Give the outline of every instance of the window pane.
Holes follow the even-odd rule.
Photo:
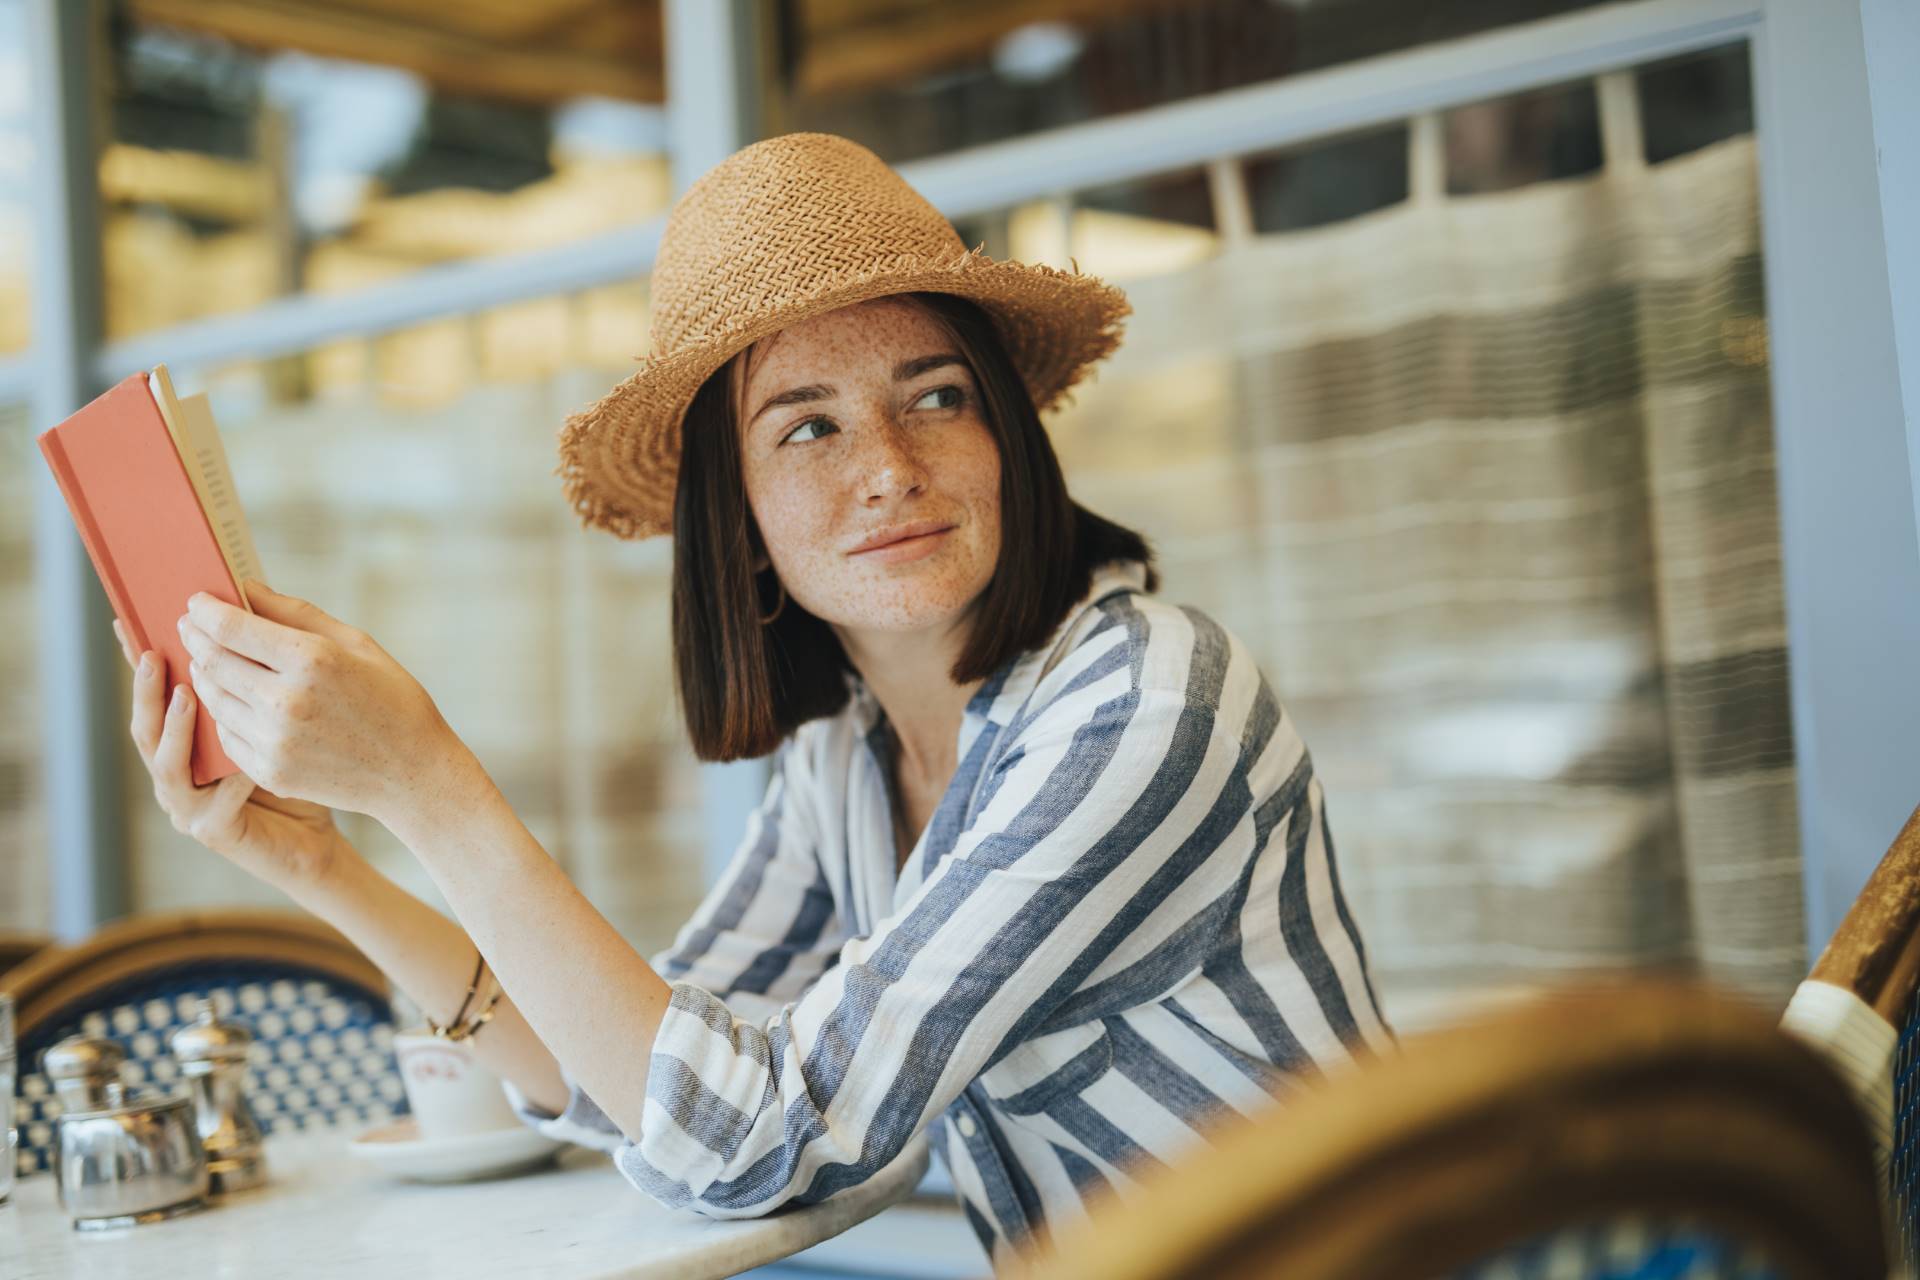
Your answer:
[[[1255,231],[1276,233],[1333,223],[1402,202],[1408,195],[1408,129],[1403,125],[1309,146],[1247,157],[1242,167]]]
[[[1592,82],[1549,88],[1457,108],[1444,114],[1446,190],[1454,196],[1509,190],[1541,182],[1594,173],[1603,165],[1597,98]]]
[[[657,15],[625,24],[625,42],[654,33],[652,59],[619,71],[620,42],[596,51],[572,48],[582,23],[545,23],[537,9],[517,17],[446,8],[430,20],[335,13],[282,31],[276,18],[237,6],[159,5],[176,27],[122,20],[113,28],[111,138],[100,163],[109,337],[119,337],[249,308],[288,293],[352,290],[451,260],[544,247],[646,220],[665,209],[671,192],[658,87]],[[464,47],[482,53],[491,79],[420,51]],[[363,60],[315,56],[346,48]],[[634,97],[583,96],[612,89]]]
[[[1647,159],[1654,164],[1754,130],[1750,87],[1751,61],[1749,47],[1738,45],[1712,52],[1653,64],[1640,70],[1635,80],[1645,125]]]
[[[1179,4],[1129,0],[797,0],[784,42],[790,82],[781,128],[816,129],[853,136],[893,163],[1140,109],[1591,7],[1600,0],[1478,0],[1474,3],[1433,4],[1426,0],[1347,0],[1315,4],[1302,0],[1197,0]]]

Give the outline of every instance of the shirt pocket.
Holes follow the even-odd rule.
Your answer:
[[[1068,1028],[1021,1044],[981,1077],[981,1082],[999,1110],[1011,1116],[1030,1116],[1044,1114],[1057,1102],[1086,1092],[1113,1066],[1113,1042],[1103,1024],[1096,1022]]]

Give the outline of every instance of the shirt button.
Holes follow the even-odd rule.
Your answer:
[[[963,1113],[957,1120],[956,1127],[961,1136],[966,1139],[971,1139],[975,1136],[977,1129],[975,1122],[971,1116]]]

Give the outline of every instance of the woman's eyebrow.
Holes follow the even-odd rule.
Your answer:
[[[893,371],[894,381],[905,381],[937,368],[949,365],[963,365],[962,361],[956,353],[935,353],[903,361],[896,365]]]
[[[788,405],[814,402],[831,398],[837,393],[830,385],[816,383],[792,388],[774,395],[765,401],[749,420],[749,427],[769,409]],[[953,365],[964,367],[962,359],[956,353],[935,353],[901,361],[893,369],[894,381],[906,381],[937,368]]]
[[[771,397],[762,404],[749,421],[749,428],[770,409],[786,405],[811,402],[830,398],[835,394],[832,388],[823,384],[812,384],[789,389]]]

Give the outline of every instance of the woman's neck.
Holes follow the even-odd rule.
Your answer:
[[[965,642],[965,630],[957,627],[944,631],[908,632],[840,632],[840,640],[853,666],[886,715],[899,745],[898,769],[905,785],[925,786],[948,781],[957,766],[957,739],[965,708],[983,681],[954,684],[949,673]]]

